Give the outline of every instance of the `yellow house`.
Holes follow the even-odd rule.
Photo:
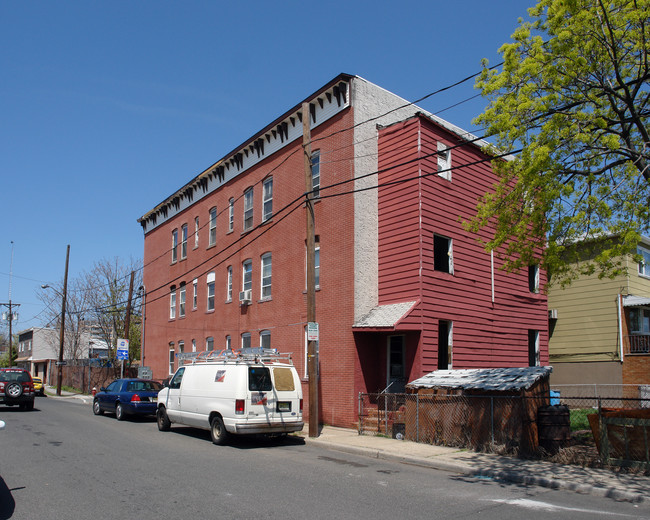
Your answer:
[[[642,237],[636,252],[643,257],[643,261],[635,262],[632,253],[623,259],[628,272],[613,279],[599,279],[597,274],[581,276],[565,289],[558,286],[550,287],[548,295],[549,317],[549,361],[553,368],[551,379],[552,386],[572,384],[593,385],[636,385],[625,387],[625,397],[639,397],[638,386],[650,384],[650,238]]]

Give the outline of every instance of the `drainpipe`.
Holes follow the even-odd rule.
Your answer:
[[[622,363],[624,360],[623,338],[622,321],[622,295],[619,294],[617,297],[618,324],[619,334],[619,352],[620,362]]]

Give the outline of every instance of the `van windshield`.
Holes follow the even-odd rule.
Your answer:
[[[249,391],[272,391],[272,386],[270,372],[267,367],[249,367]]]

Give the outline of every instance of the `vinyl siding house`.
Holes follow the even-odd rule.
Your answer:
[[[636,385],[626,388],[626,397],[638,397],[637,385],[650,385],[650,238],[644,236],[638,246],[638,253],[645,257],[645,262],[637,263],[631,254],[623,259],[627,274],[611,279],[599,279],[597,275],[581,276],[567,288],[551,287],[548,297],[550,330],[549,345],[549,359],[554,369],[551,379],[552,385]]]
[[[316,315],[319,326],[319,377],[320,421],[347,428],[356,423],[359,392],[403,391],[406,383],[439,368],[518,367],[548,363],[547,297],[537,289],[545,282],[545,274],[535,271],[532,291],[529,270],[509,274],[499,269],[498,259],[482,250],[475,237],[462,230],[461,220],[471,214],[479,196],[496,182],[489,161],[471,135],[359,77],[341,74],[305,99],[310,114],[302,114],[302,101],[202,172],[139,219],[144,232],[144,283],[146,292],[141,365],[151,367],[154,378],[166,378],[177,369],[179,352],[263,346],[291,354],[302,380],[307,405],[306,328],[306,223],[302,119],[309,116],[311,129],[312,187],[319,198],[314,202],[317,269]]]

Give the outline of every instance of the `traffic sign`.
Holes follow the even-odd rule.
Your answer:
[[[319,326],[317,322],[308,322],[307,329],[307,340],[310,341],[319,341]]]

